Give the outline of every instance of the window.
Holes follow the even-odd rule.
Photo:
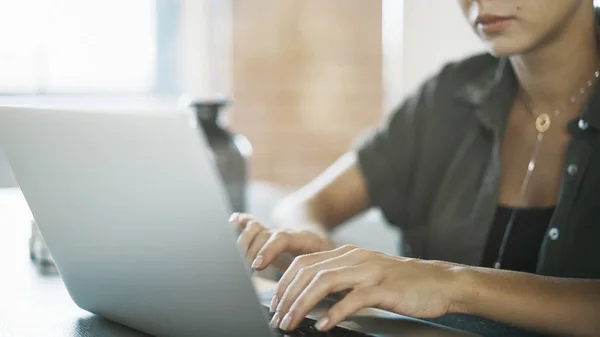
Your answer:
[[[177,50],[174,46],[178,27],[178,0],[0,0],[0,80],[0,94],[134,94],[177,93]]]

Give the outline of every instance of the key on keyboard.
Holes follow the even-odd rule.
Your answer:
[[[322,332],[316,329],[314,325],[317,321],[307,318],[305,318],[299,325],[295,330],[287,332],[279,329],[274,330],[277,335],[284,337],[353,337],[371,337],[371,336],[360,332],[347,329],[340,327],[336,327],[326,332]],[[268,318],[272,318],[274,313],[269,313],[267,308]]]

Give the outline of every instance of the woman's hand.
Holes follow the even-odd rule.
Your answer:
[[[438,317],[450,312],[455,292],[456,271],[462,269],[457,265],[448,263],[427,261],[389,256],[381,253],[366,250],[351,246],[345,246],[334,250],[297,257],[279,282],[275,296],[272,301],[271,310],[276,312],[271,322],[271,326],[292,331],[316,305],[329,294],[344,291],[349,291],[345,297],[331,308],[327,314],[317,322],[316,328],[326,331],[363,308],[374,307],[417,318],[431,318]]]
[[[231,216],[230,221],[241,233],[238,239],[238,245],[253,269],[262,270],[272,264],[281,271],[285,271],[296,255],[313,253],[332,249],[335,247],[333,243],[326,239],[316,234],[309,231],[302,231],[290,229],[274,230],[267,228],[254,219],[253,215],[236,213]],[[289,259],[279,258],[286,253],[292,254]]]

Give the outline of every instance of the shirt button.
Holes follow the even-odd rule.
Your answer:
[[[578,127],[582,130],[587,130],[589,126],[587,122],[586,122],[582,119],[581,118],[578,122]]]
[[[558,239],[559,237],[560,232],[559,231],[557,228],[553,228],[549,230],[548,235],[550,239],[554,241]]]
[[[577,174],[578,172],[578,166],[574,164],[569,164],[567,168],[567,171],[570,176],[573,176]]]

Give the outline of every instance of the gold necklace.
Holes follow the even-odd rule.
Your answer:
[[[552,123],[551,115],[547,113],[538,114],[525,100],[522,94],[518,94],[518,97],[535,119],[535,127],[538,132],[533,152],[530,160],[527,166],[527,170],[520,187],[518,197],[519,202],[523,202],[525,198],[525,194],[528,188],[530,179],[536,166],[537,159],[545,132],[549,129]],[[562,111],[579,102],[594,85],[600,77],[600,67],[594,73],[592,78],[574,95],[570,97],[569,102],[560,109],[554,109],[552,115],[557,118]],[[512,210],[503,235],[497,255],[496,261],[493,266],[495,269],[501,269],[505,251],[508,241],[516,216],[517,209],[515,206]]]
[[[578,90],[578,92],[571,96],[567,104],[565,104],[560,108],[555,108],[552,114],[554,118],[558,117],[562,111],[568,109],[569,105],[573,105],[579,102],[585,95],[594,85],[600,77],[600,67],[594,73],[592,78],[588,80],[586,84]],[[530,99],[528,103],[524,98],[522,93],[521,95],[520,93],[519,98],[522,102],[527,110],[532,114],[535,119],[535,127],[539,134],[545,133],[550,127],[552,123],[552,119],[551,114],[547,113],[539,113],[534,109],[532,107],[530,103]]]

